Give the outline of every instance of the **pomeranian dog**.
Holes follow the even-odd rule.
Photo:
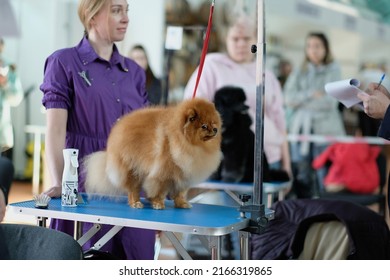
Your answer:
[[[174,202],[176,208],[190,208],[191,204],[185,199],[188,188],[205,180],[218,168],[222,157],[221,147],[221,118],[213,103],[201,98],[194,98],[169,107],[149,107],[137,110],[124,116],[113,126],[108,139],[106,151],[100,151],[92,154],[85,159],[86,177],[86,192],[113,195],[122,194],[127,192],[129,205],[134,208],[143,208],[143,204],[140,200],[140,193],[142,188],[154,209],[165,209],[164,202],[168,195]]]

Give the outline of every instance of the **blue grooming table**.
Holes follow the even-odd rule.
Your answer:
[[[48,218],[56,218],[74,221],[76,226],[81,222],[87,222],[97,224],[102,224],[113,225],[113,231],[104,239],[107,241],[123,227],[133,227],[163,231],[175,247],[179,254],[185,259],[192,259],[185,249],[175,237],[174,232],[184,233],[197,235],[208,236],[211,256],[212,259],[220,259],[221,255],[220,240],[221,236],[247,228],[249,224],[249,219],[242,216],[237,207],[230,207],[224,206],[192,203],[192,209],[184,209],[174,208],[173,201],[167,200],[165,210],[157,210],[153,209],[148,201],[143,200],[144,205],[144,209],[135,209],[130,207],[127,203],[127,197],[89,197],[85,194],[82,194],[82,202],[76,207],[62,207],[60,198],[50,200],[48,209],[42,209],[36,208],[33,200],[9,204],[9,210],[16,213],[36,216],[40,220]],[[94,233],[86,233],[85,236],[75,236],[76,240],[81,240],[81,246],[85,243],[85,238],[89,238]],[[269,220],[273,218],[273,212],[266,208],[266,216]],[[248,248],[241,248],[242,252],[247,252]]]

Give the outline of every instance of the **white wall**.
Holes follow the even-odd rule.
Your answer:
[[[142,44],[146,48],[152,69],[157,76],[162,76],[163,66],[164,42],[163,42],[165,35],[165,24],[164,1],[160,0],[129,0],[129,4],[130,8],[129,12],[130,22],[126,38],[119,46],[121,52],[126,55],[133,44]]]

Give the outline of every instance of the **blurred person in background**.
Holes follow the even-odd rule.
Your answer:
[[[314,32],[308,34],[305,40],[305,59],[300,67],[292,71],[287,80],[284,87],[284,94],[287,119],[287,125],[289,134],[320,135],[332,135],[334,136],[345,135],[344,123],[339,108],[338,110],[339,102],[335,99],[326,93],[324,87],[326,83],[341,80],[341,71],[339,65],[333,58],[328,40],[325,34],[318,32]],[[294,178],[291,195],[301,198],[308,198],[319,195],[318,193],[323,187],[323,178],[326,172],[324,168],[314,171],[311,166],[312,160],[326,149],[329,143],[311,143],[307,141],[301,142],[291,142],[290,147]]]
[[[280,83],[282,88],[284,88],[285,83],[288,77],[292,71],[293,67],[290,61],[284,58],[280,60],[278,66],[278,75],[277,77]]]
[[[11,107],[16,107],[22,102],[23,98],[23,90],[21,82],[19,77],[16,71],[16,65],[9,63],[3,55],[5,44],[4,40],[0,37],[0,154],[8,158],[12,161],[12,152],[14,144],[14,132],[11,115]]]
[[[141,45],[135,45],[129,50],[128,57],[132,59],[145,70],[146,76],[146,90],[148,94],[148,99],[151,105],[156,105],[160,104],[161,100],[162,92],[162,85],[161,80],[156,77],[150,66],[148,57],[144,47]]]

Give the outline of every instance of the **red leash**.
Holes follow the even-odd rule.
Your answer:
[[[199,63],[198,73],[194,90],[192,98],[195,98],[198,86],[202,72],[206,54],[207,54],[208,47],[212,24],[212,19],[214,10],[215,0],[213,0],[211,5],[210,10],[208,24],[206,34],[201,55],[200,64]]]

